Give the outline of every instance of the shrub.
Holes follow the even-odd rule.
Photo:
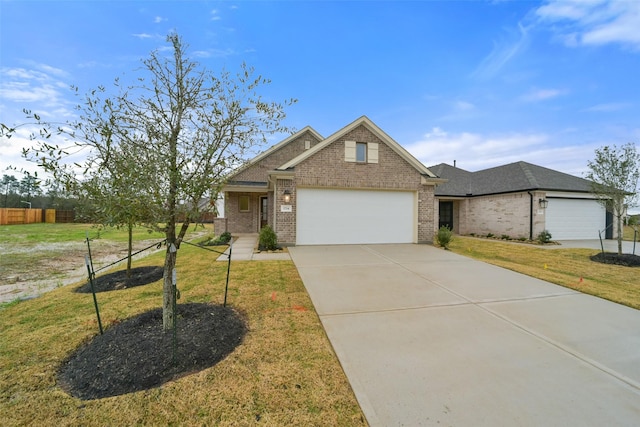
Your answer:
[[[488,238],[490,238],[494,237],[494,234],[493,233],[489,233],[485,236]]]
[[[266,250],[275,250],[280,248],[277,244],[277,237],[275,233],[270,226],[266,225],[261,230],[259,236],[259,248]]]
[[[522,242],[526,241],[527,240],[529,239],[526,237],[519,237],[518,240]]]
[[[224,244],[226,244],[230,242],[231,238],[232,237],[230,232],[226,231],[219,236],[217,240],[221,243]]]
[[[538,236],[537,237],[538,242],[542,244],[545,244],[551,242],[552,235],[551,234],[548,230],[543,230],[545,231],[540,232]]]
[[[437,236],[437,243],[445,249],[448,250],[448,246],[452,239],[454,237],[450,228],[446,226],[442,226],[438,231]]]
[[[216,238],[210,238],[200,243],[200,246],[214,246],[225,245],[229,243],[232,237],[230,232],[225,232]]]
[[[511,237],[509,235],[503,234],[502,236],[501,234],[501,239],[504,240],[511,240]]]

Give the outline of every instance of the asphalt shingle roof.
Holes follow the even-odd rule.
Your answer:
[[[433,172],[440,177],[450,180],[448,182],[438,186],[435,191],[436,196],[473,196],[514,192],[536,190],[579,192],[590,192],[591,184],[588,180],[525,162],[521,161],[475,172],[470,172],[443,163],[429,168]]]

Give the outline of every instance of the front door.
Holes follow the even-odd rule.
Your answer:
[[[260,197],[260,229],[261,229],[266,225],[268,224],[268,197],[264,196]]]
[[[447,226],[451,230],[453,230],[453,201],[441,201],[439,204],[439,228],[443,226]]]

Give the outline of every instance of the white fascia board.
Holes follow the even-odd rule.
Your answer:
[[[554,198],[577,199],[591,199],[596,200],[599,198],[592,193],[584,192],[567,192],[551,191],[547,191],[545,197],[550,198]],[[541,189],[536,191],[542,191]]]

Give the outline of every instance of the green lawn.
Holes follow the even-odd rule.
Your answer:
[[[34,223],[36,224],[18,225],[6,225],[0,226],[0,244],[5,243],[58,243],[78,241],[83,241],[87,236],[91,239],[105,239],[120,242],[127,242],[128,236],[127,228],[104,227],[88,224],[78,224],[74,223],[60,224]],[[135,227],[133,236],[134,240],[159,239],[165,238],[163,233],[153,232],[149,232],[146,228],[140,227]]]
[[[635,308],[640,310],[640,268],[603,264],[591,261],[590,256],[596,254],[598,250],[586,249],[547,249],[523,243],[504,242],[496,240],[455,236],[450,248],[454,252],[522,273],[534,277]]]
[[[232,262],[228,302],[246,318],[249,331],[243,342],[231,355],[215,366],[175,380],[155,389],[91,401],[82,401],[66,394],[56,383],[56,370],[69,354],[96,335],[98,331],[91,295],[73,293],[74,286],[64,286],[35,299],[3,305],[0,311],[0,422],[3,426],[41,425],[81,425],[92,426],[115,425],[254,425],[347,426],[364,425],[365,421],[349,384],[335,356],[294,265],[289,261],[247,262]],[[196,302],[222,303],[227,264],[215,261],[217,254],[184,244],[177,255],[178,286],[182,295],[179,303]],[[162,306],[162,282],[158,282],[146,286],[97,294],[103,324],[106,328],[134,315]],[[164,253],[160,252],[135,262],[134,266],[161,265]],[[79,227],[76,238],[85,232]],[[48,236],[55,241],[62,237]]]

